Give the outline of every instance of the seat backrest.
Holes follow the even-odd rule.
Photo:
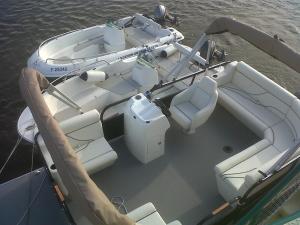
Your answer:
[[[84,113],[70,118],[61,122],[60,126],[63,131],[68,139],[72,147],[77,148],[90,142],[100,138],[104,136],[103,131],[102,125],[100,120],[100,116],[99,112],[95,109]]]
[[[236,67],[235,71],[232,78],[232,83],[247,94],[252,98],[256,100],[261,104],[266,107],[271,111],[278,116],[283,119],[285,118],[285,114],[288,112],[289,108],[296,97],[280,86],[262,74],[243,62],[239,62]]]
[[[295,96],[293,95],[285,89],[258,71],[241,61],[237,65],[236,69],[249,79],[264,89],[275,97],[284,102],[290,106],[292,106],[291,105],[295,98]]]
[[[214,96],[216,93],[217,87],[217,83],[209,77],[205,76],[198,82],[194,83],[193,92],[191,96],[190,102],[194,105],[198,107],[200,109],[204,108],[209,102],[212,96]]]
[[[197,81],[197,86],[208,94],[212,94],[216,92],[217,88],[217,84],[216,81],[207,76],[204,76],[198,83]]]
[[[288,125],[290,126],[293,133],[296,138],[296,139],[300,140],[300,101],[299,99],[295,99],[287,114],[286,115],[286,120]]]

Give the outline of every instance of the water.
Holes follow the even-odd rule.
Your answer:
[[[26,105],[19,95],[18,84],[18,78],[21,68],[25,66],[28,58],[43,40],[58,34],[75,29],[82,28],[104,23],[109,18],[120,18],[138,12],[151,14],[158,1],[146,0],[135,1],[131,0],[84,0],[41,0],[37,1],[29,0],[1,0],[0,5],[0,103],[0,165],[2,165],[13,146],[17,138],[16,126],[18,117]],[[300,52],[300,0],[229,0],[225,1],[219,0],[166,0],[160,2],[168,7],[170,12],[174,12],[179,16],[181,23],[178,28],[186,36],[185,44],[192,45],[201,32],[215,18],[221,16],[231,16],[255,26],[272,35],[277,34],[291,46]],[[242,60],[253,66],[292,92],[300,89],[300,78],[298,74],[269,57],[260,51],[252,47],[247,42],[226,33],[213,38],[218,42],[218,46],[230,53],[230,58]],[[0,182],[22,174],[30,169],[31,146],[23,144],[0,178]],[[35,167],[39,166],[40,160],[36,160]]]

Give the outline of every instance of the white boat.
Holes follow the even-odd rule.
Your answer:
[[[292,193],[299,188],[300,124],[300,100],[294,95],[242,61],[226,62],[185,76],[180,73],[190,69],[185,62],[196,55],[189,54],[170,71],[172,76],[151,88],[150,93],[136,93],[131,97],[124,94],[121,101],[107,100],[111,103],[100,110],[92,100],[97,100],[97,95],[89,95],[90,92],[97,91],[99,87],[94,83],[94,89],[90,89],[86,82],[79,77],[69,78],[70,84],[86,84],[87,90],[82,89],[79,97],[90,104],[76,108],[77,101],[68,101],[68,106],[62,114],[55,113],[59,104],[50,104],[50,95],[42,94],[40,90],[53,89],[48,80],[33,69],[24,69],[20,77],[20,88],[40,132],[34,134],[36,143],[43,156],[54,186],[68,220],[79,225],[117,224],[128,225],[140,224],[145,225],[194,225],[211,224],[228,221],[237,225],[256,224],[264,219],[274,209],[259,202],[257,211],[265,214],[254,214],[252,206],[259,201],[272,196],[268,191],[274,187],[277,191],[283,188],[282,182],[289,188],[287,194]],[[279,40],[253,28],[228,18],[220,18],[206,30],[207,35],[227,31],[239,35],[300,73],[300,55]],[[37,180],[40,175],[40,185],[35,184],[37,192],[33,195],[30,188],[28,193],[33,198],[24,198],[29,202],[23,217],[10,218],[11,225],[23,221],[31,207],[38,205],[40,214],[42,207],[36,201],[47,177],[40,171],[29,177],[29,181]],[[140,59],[141,68],[133,66],[133,70],[146,67],[141,74],[154,75],[148,60]],[[123,114],[105,116],[113,106],[115,110],[118,105],[122,105]],[[4,204],[8,207],[15,209],[14,204]],[[158,99],[160,90],[164,95]],[[45,210],[44,215],[53,213]],[[195,54],[196,47],[191,52]],[[38,213],[33,215],[38,219]]]
[[[185,38],[180,32],[173,28],[169,27],[163,27],[152,19],[136,13],[135,15],[123,18],[116,21],[79,30],[73,31],[58,35],[48,39],[41,43],[39,47],[27,61],[28,67],[33,68],[50,78],[59,77],[67,74],[70,76],[81,72],[81,68],[90,69],[112,62],[121,58],[129,57],[142,51],[146,48],[151,48],[153,42],[157,45],[162,45],[172,41],[180,41]]]
[[[96,108],[100,111],[110,104],[122,99],[130,97],[140,92],[145,92],[149,90],[154,86],[174,78],[175,73],[181,75],[195,72],[207,65],[208,60],[201,57],[198,51],[208,38],[204,35],[195,46],[196,51],[184,45],[174,42],[160,46],[155,43],[152,43],[153,48],[149,48],[145,51],[140,51],[139,55],[134,54],[129,57],[122,58],[111,63],[96,67],[83,73],[65,80],[65,76],[58,79],[64,81],[54,86],[52,85],[43,95],[52,114],[55,118],[61,122],[68,118]],[[38,131],[28,107],[22,113],[18,121],[18,133],[28,141],[34,142],[34,136]],[[172,89],[169,88],[165,91],[160,90],[159,95],[160,97],[187,87],[189,80],[180,83],[176,83]],[[122,113],[122,106],[117,106],[117,108],[110,109],[104,116],[109,117],[117,113]],[[82,67],[82,71],[87,70]]]

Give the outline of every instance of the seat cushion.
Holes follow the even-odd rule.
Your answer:
[[[228,96],[232,100],[240,106],[234,111],[241,111],[240,107],[244,107],[245,111],[244,115],[249,114],[247,117],[254,117],[258,120],[250,120],[256,124],[260,131],[258,132],[254,128],[254,132],[262,138],[263,137],[261,132],[264,130],[264,136],[266,134],[265,130],[270,130],[272,134],[270,137],[265,137],[281,152],[285,150],[294,143],[295,137],[292,131],[291,127],[292,125],[289,126],[287,122],[278,116],[267,108],[261,105],[261,103],[250,97],[252,96],[247,95],[232,84],[228,84],[220,88],[221,90],[220,98],[226,101],[226,98],[224,98],[224,94]],[[248,123],[245,124],[250,128],[254,124]],[[245,123],[246,119],[241,121]],[[261,123],[265,124],[265,126],[262,126]]]
[[[271,145],[270,145],[258,153],[249,158],[244,161],[241,162],[235,166],[223,173],[223,179],[230,182],[229,183],[233,186],[235,190],[239,190],[239,189],[244,182],[245,176],[249,173],[257,170],[266,162],[277,156],[280,152],[275,148]]]
[[[146,204],[128,213],[127,216],[135,221],[139,225],[166,225],[165,221],[162,218],[155,208],[153,204],[149,202],[149,203]],[[167,224],[169,225],[181,225],[181,223],[177,220],[174,221]]]
[[[250,187],[249,182],[246,185],[246,177],[250,174],[256,174],[255,178],[261,177],[261,174],[257,171],[264,165],[275,157],[281,154],[276,148],[270,145],[259,152],[246,159],[235,165],[223,173],[219,173],[221,165],[217,165],[215,169],[217,173],[216,172],[216,177],[218,189],[220,193],[226,201],[230,202],[235,198],[239,196],[243,196]],[[250,145],[249,149],[243,150],[246,151],[254,147]],[[254,184],[257,180],[250,184]],[[224,165],[224,162],[220,163]],[[231,161],[230,157],[228,160]],[[238,160],[238,157],[235,158]]]
[[[113,164],[117,158],[117,154],[116,153],[109,144],[104,137],[102,137],[85,145],[81,146],[75,150],[80,160],[89,174],[92,174],[109,166]]]
[[[265,105],[251,96],[246,93],[233,84],[230,83],[220,88],[224,93],[230,97],[235,101],[238,103],[248,111],[254,115],[260,120],[262,121],[269,127],[277,123],[282,119],[278,116],[266,108],[266,105]]]
[[[134,210],[126,215],[138,223],[136,224],[147,225],[166,225],[166,224],[157,211],[152,203],[148,203]]]
[[[183,113],[188,119],[192,120],[193,116],[199,111],[199,108],[194,105],[189,101],[188,102],[184,102],[177,105],[175,107],[181,111],[181,113]]]
[[[217,89],[217,85],[215,81],[208,77],[203,77],[200,81],[193,84],[188,88],[174,97],[171,102],[170,111],[174,120],[176,121],[190,134],[195,132],[196,128],[200,126],[205,123],[213,111],[215,107],[217,100],[218,96]],[[209,83],[211,88],[215,88],[212,91],[211,89],[209,94],[207,91],[209,90],[203,90],[200,88],[203,82],[206,84]]]
[[[244,107],[237,101],[225,92],[223,88],[219,88],[219,103],[231,113],[239,120],[244,124],[258,136],[263,139],[264,138],[264,134],[265,130],[269,127],[264,123],[264,121],[259,118]]]
[[[294,135],[292,131],[286,122],[287,121],[282,120],[282,121],[278,123],[271,127],[274,136],[273,143],[274,146],[278,151],[283,152],[289,148],[290,147],[294,145],[296,140]]]
[[[260,152],[264,149],[270,146],[270,142],[268,140],[264,139],[250,146],[244,150],[237,154],[219,163],[215,166],[215,171],[216,173],[221,175],[225,173],[236,166],[240,163],[247,160],[247,159],[252,157]]]
[[[298,112],[300,108],[300,104],[297,103],[298,107],[297,110],[292,108],[296,97],[278,85],[249,66],[242,62],[237,64],[236,71],[232,71],[232,79],[228,82],[219,87],[219,99],[221,104],[238,118],[242,122],[264,140],[262,140],[237,154],[216,165],[215,169],[218,187],[220,194],[228,201],[232,201],[235,197],[244,195],[249,188],[263,176],[259,171],[267,172],[279,158],[292,146],[297,142],[298,132],[297,128],[300,124],[300,118],[294,111]]]
[[[283,102],[289,106],[291,106],[291,105],[296,98],[296,97],[289,92],[285,89],[258,71],[241,61],[237,65],[236,70],[241,73],[250,80],[251,80],[269,93],[280,101]]]
[[[195,90],[191,97],[190,102],[191,103],[196,107],[197,107],[199,111],[199,109],[203,109],[204,107],[208,105],[210,98],[210,96],[204,91],[198,88],[195,88]]]
[[[175,106],[171,106],[169,110],[170,110],[172,118],[184,129],[188,129],[191,123],[191,121],[187,115],[185,114]]]
[[[166,224],[169,225],[183,225],[179,222],[181,221],[176,220],[175,221],[171,221],[173,222]]]

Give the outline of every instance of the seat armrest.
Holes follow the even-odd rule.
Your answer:
[[[176,220],[172,222],[167,224],[168,225],[183,225],[177,220]]]
[[[253,171],[249,173],[245,176],[245,180],[240,190],[247,190],[250,188],[257,182],[264,177],[263,174],[261,173],[267,174],[265,175],[267,175],[268,171],[275,163],[283,154],[284,153],[281,153],[277,155],[277,156],[265,163],[260,167],[256,170]],[[261,171],[262,172],[262,173],[259,172],[257,171]]]
[[[70,118],[63,121],[59,124],[64,133],[71,133],[81,128],[88,126],[92,124],[100,121],[100,115],[98,111],[94,109],[94,110],[89,111],[84,113]]]
[[[149,203],[146,204],[128,213],[127,216],[131,218],[132,219],[137,222],[150,215],[157,211],[156,210],[153,204],[149,202]]]
[[[218,95],[217,90],[211,97],[212,100],[205,106],[205,107],[195,114],[194,118],[192,120],[193,127],[191,128],[196,128],[200,125],[204,123],[211,115],[214,110],[217,103]]]
[[[192,120],[192,125],[191,129],[196,128],[200,125],[198,124],[203,124],[203,121],[206,121],[209,117],[211,114],[211,112],[215,109],[210,107],[206,107],[200,110],[200,111],[196,113]]]
[[[96,110],[92,110],[82,114],[78,115],[64,121],[60,123],[60,126],[64,133],[67,137],[69,141],[73,148],[77,148],[78,147],[86,144],[92,141],[103,137],[104,136],[101,122],[100,121],[100,116],[98,111]]]
[[[215,166],[215,172],[220,175],[243,161],[247,160],[249,158],[262,150],[270,145],[269,141],[265,139],[262,140],[251,146],[239,153],[221,162]]]
[[[244,193],[248,192],[246,191],[248,190],[257,182],[264,177],[261,173],[258,172],[258,170],[254,170],[256,171],[253,171],[247,174],[245,177],[244,183],[242,184],[239,190],[239,192]]]
[[[208,103],[204,108],[200,109],[200,111],[196,113],[195,117],[199,117],[198,118],[205,112],[205,113],[210,112],[212,112],[214,110],[217,103],[218,96],[217,91],[216,93],[214,93],[213,97],[212,95],[210,99],[211,99]]]

